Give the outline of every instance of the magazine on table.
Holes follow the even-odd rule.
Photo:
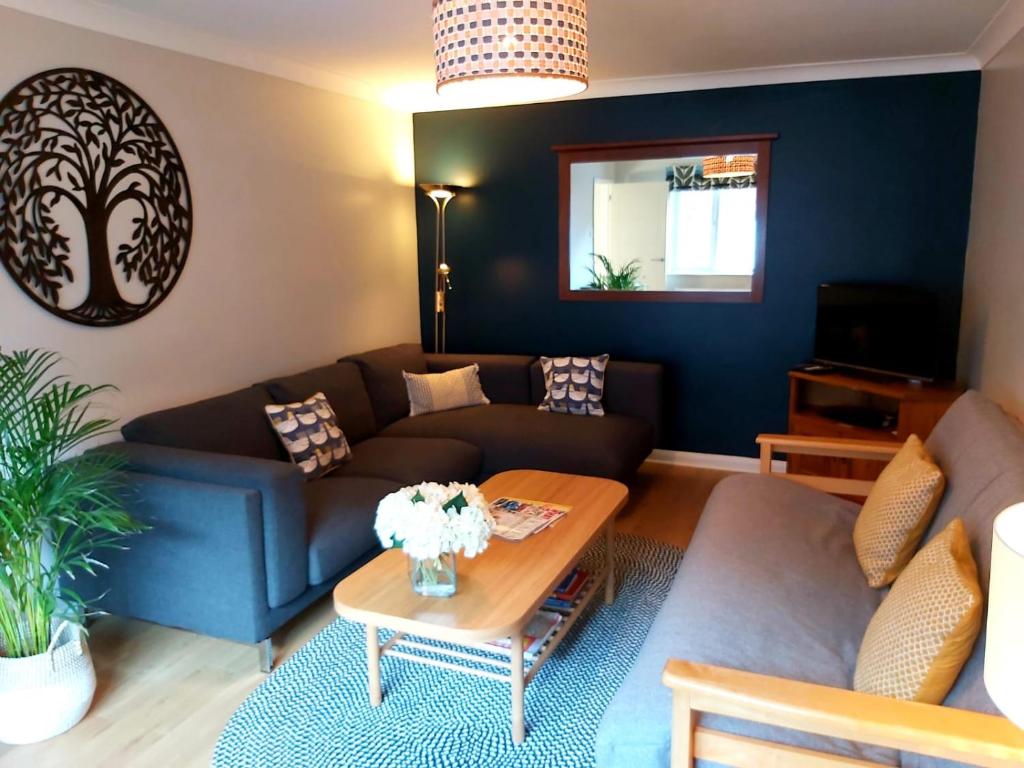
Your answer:
[[[508,497],[502,497],[490,503],[490,511],[496,523],[493,534],[510,541],[520,541],[550,526],[562,518],[570,511],[572,507],[546,502]]]

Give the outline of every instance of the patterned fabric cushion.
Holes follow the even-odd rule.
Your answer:
[[[854,690],[906,700],[935,704],[942,703],[970,655],[981,628],[983,600],[975,564],[962,520],[957,518],[917,554],[896,581],[869,624],[862,642],[855,671]]]
[[[409,398],[411,417],[432,412],[450,410],[469,406],[490,404],[490,400],[485,396],[480,383],[478,364],[474,363],[468,366],[441,373],[423,374],[414,374],[403,371]]]
[[[303,402],[264,406],[267,415],[292,461],[300,467],[308,480],[321,477],[339,466],[351,457],[351,450],[344,434],[338,425],[336,415],[322,392],[318,392]]]
[[[880,588],[891,584],[911,559],[941,499],[945,485],[945,478],[915,434],[911,436],[878,478],[863,506],[854,529],[854,544],[858,560],[870,586]]]
[[[594,357],[541,357],[540,361],[544,377],[546,392],[545,398],[538,408],[539,410],[578,415],[604,416],[605,412],[602,403],[605,379],[605,372],[610,355],[605,354]]]

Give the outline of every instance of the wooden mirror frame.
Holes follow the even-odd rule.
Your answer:
[[[763,295],[767,219],[771,164],[771,144],[779,134],[750,134],[743,135],[598,144],[560,145],[551,148],[558,154],[559,168],[559,299],[567,301],[616,301],[760,303]],[[758,158],[757,174],[755,266],[750,291],[632,291],[572,290],[570,286],[570,250],[571,167],[573,163],[625,160],[671,159],[684,157],[718,155],[756,154]]]

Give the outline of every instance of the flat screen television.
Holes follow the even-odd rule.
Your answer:
[[[906,286],[871,284],[820,284],[818,292],[814,358],[820,363],[925,381],[932,381],[939,377],[937,303],[933,295]]]

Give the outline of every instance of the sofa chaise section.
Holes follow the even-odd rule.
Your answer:
[[[424,354],[417,345],[400,345],[346,358],[360,367],[372,402],[380,436],[396,438],[452,438],[475,445],[483,452],[479,480],[509,469],[530,468],[629,480],[655,447],[661,421],[662,373],[661,365],[611,360],[606,371],[605,417],[583,417],[537,411],[545,392],[540,363],[535,357],[514,355]],[[491,404],[410,417],[403,372],[440,372],[473,364],[479,365],[481,385]]]
[[[653,432],[649,424],[639,419],[611,413],[602,418],[576,416],[538,411],[535,405],[500,404],[492,404],[404,418],[386,427],[381,434],[388,437],[450,437],[479,446],[483,455],[482,477],[488,477],[508,469],[527,468],[629,480],[653,449]]]
[[[395,481],[405,486],[423,482],[471,482],[479,475],[482,459],[481,449],[469,442],[448,437],[441,438],[393,436],[386,434],[368,439],[354,446],[352,459],[326,478],[381,478]]]

